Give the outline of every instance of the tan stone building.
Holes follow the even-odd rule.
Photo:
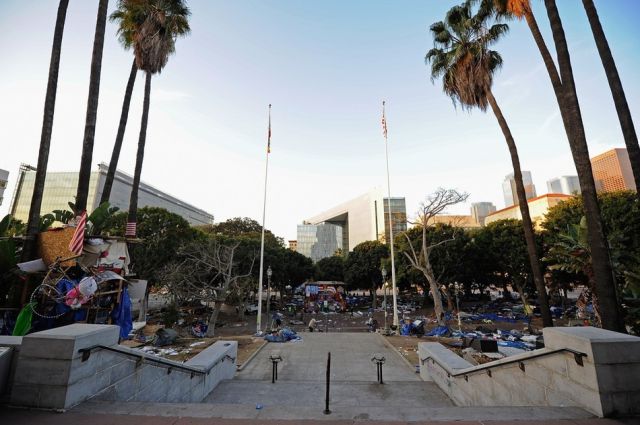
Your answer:
[[[615,148],[594,157],[591,160],[592,169],[597,191],[600,192],[609,192],[623,190],[636,190],[632,171],[627,149],[623,148]]]
[[[467,229],[477,228],[481,227],[481,226],[472,215],[452,215],[445,214],[441,215],[434,216],[432,223],[435,224],[439,223]]]
[[[290,240],[288,241],[289,245],[289,249],[295,252],[297,251],[297,240]]]
[[[572,195],[560,194],[546,194],[527,200],[532,221],[535,227],[539,227],[544,218],[545,215],[550,208],[565,200],[572,198]],[[485,220],[485,225],[499,220],[508,219],[516,219],[521,220],[522,216],[518,205],[514,205],[509,207],[499,210],[487,216]]]

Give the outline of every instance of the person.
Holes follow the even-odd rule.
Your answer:
[[[314,332],[314,330],[316,326],[316,319],[312,317],[308,325],[309,332]]]

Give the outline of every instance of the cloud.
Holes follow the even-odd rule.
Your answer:
[[[154,101],[159,101],[161,102],[165,101],[172,102],[187,99],[193,97],[189,93],[178,90],[174,90],[158,89],[153,91],[152,96]]]

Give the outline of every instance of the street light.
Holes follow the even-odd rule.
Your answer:
[[[267,314],[267,322],[269,327],[271,326],[270,323],[271,318],[270,313],[270,290],[271,282],[272,270],[270,266],[269,266],[267,270],[267,281],[268,279],[267,286],[267,304],[266,308]]]
[[[390,330],[388,324],[387,315],[388,317],[387,304],[387,290],[389,285],[388,284],[387,279],[386,281],[387,271],[386,269],[383,265],[381,272],[383,279],[383,293],[384,299],[383,297],[384,313],[384,335],[388,335],[390,334]]]

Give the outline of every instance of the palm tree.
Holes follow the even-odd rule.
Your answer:
[[[142,115],[132,190],[130,198],[127,231],[127,236],[135,236],[135,225],[137,217],[138,192],[143,161],[149,112],[151,83],[152,74],[160,73],[168,61],[169,56],[175,52],[175,44],[177,37],[187,35],[190,31],[188,20],[190,13],[183,0],[120,0],[118,4],[118,10],[112,15],[112,19],[119,20],[121,38],[126,37],[130,39],[134,50],[135,62],[136,67],[145,72],[145,89]]]
[[[600,303],[602,323],[603,328],[620,332],[626,332],[622,315],[618,301],[609,253],[596,192],[588,148],[573,76],[570,56],[561,19],[558,12],[555,0],[544,0],[556,49],[562,87],[561,91],[556,93],[562,113],[568,121],[571,129],[568,133],[570,145],[581,188],[587,225],[589,244],[591,252],[596,293]]]
[[[87,202],[92,162],[92,157],[97,116],[102,58],[107,11],[108,4],[108,0],[100,0],[99,2],[92,56],[89,88],[83,145],[76,198],[75,205],[77,214],[87,209]]]
[[[608,42],[599,19],[593,0],[583,0],[583,4],[589,21],[600,56],[608,81],[622,130],[629,157],[634,177],[636,188],[640,192],[640,147],[632,118],[625,94]]]
[[[110,196],[121,150],[125,131],[127,123],[130,104],[133,90],[137,73],[137,66],[134,58],[132,65],[129,78],[126,87],[118,129],[106,178],[101,197],[100,204],[108,203]],[[113,15],[111,15],[111,19],[113,19]]]
[[[41,207],[48,162],[57,90],[57,85],[63,35],[67,9],[69,0],[60,0],[57,15],[53,40],[47,87],[44,108],[43,121],[37,167],[32,198],[29,213],[27,228],[27,236],[23,250],[22,257],[23,261],[31,260],[35,256],[36,238],[39,228]]]
[[[497,119],[506,141],[510,154],[514,172],[514,177],[529,259],[543,319],[543,326],[553,326],[544,279],[535,242],[535,238],[524,187],[517,148],[509,127],[492,92],[493,75],[502,64],[502,59],[499,53],[488,48],[509,30],[507,24],[497,24],[487,27],[487,22],[491,15],[491,10],[481,7],[474,16],[472,12],[472,1],[467,1],[461,5],[453,7],[447,14],[444,22],[436,22],[430,28],[434,38],[435,47],[426,54],[426,61],[431,64],[432,80],[442,77],[443,83],[443,90],[455,103],[459,103],[463,109],[471,109],[475,106],[484,111],[490,106]]]

